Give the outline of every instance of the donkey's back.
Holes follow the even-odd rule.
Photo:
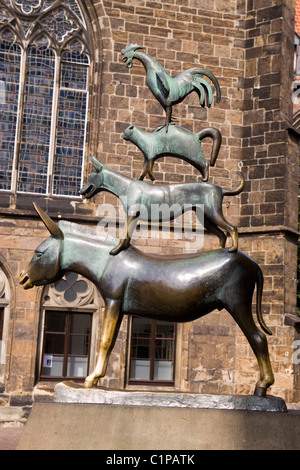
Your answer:
[[[101,281],[107,297],[118,296],[124,314],[133,314],[175,322],[185,322],[194,320],[216,309],[226,308],[230,313],[235,309],[235,305],[243,303],[251,307],[253,293],[256,283],[262,279],[260,267],[250,258],[242,252],[229,253],[227,249],[221,249],[195,256],[169,257],[161,257],[146,255],[132,247],[119,254],[118,258],[111,258]]]

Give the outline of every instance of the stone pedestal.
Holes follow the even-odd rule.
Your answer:
[[[261,399],[256,397],[222,397],[177,393],[163,393],[111,391],[100,389],[84,389],[73,383],[61,383],[55,389],[55,403],[34,403],[32,410],[18,445],[17,450],[103,450],[108,451],[102,455],[118,457],[123,450],[132,451],[129,455],[143,456],[141,461],[145,462],[152,457],[142,452],[149,450],[152,456],[158,450],[172,451],[223,450],[293,450],[300,449],[300,413],[287,411],[283,400],[274,398]]]

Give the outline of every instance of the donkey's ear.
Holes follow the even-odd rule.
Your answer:
[[[46,213],[41,210],[39,206],[35,203],[33,203],[33,205],[36,211],[49,231],[55,238],[59,239],[63,239],[64,237],[63,233],[59,227]]]
[[[103,168],[103,165],[94,157],[90,155],[89,158],[95,168],[98,172],[101,172]]]

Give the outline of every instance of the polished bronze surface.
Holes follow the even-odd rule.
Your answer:
[[[252,316],[252,297],[256,286],[256,309],[258,321],[261,327],[267,334],[271,334],[262,317],[261,306],[263,283],[262,271],[256,262],[243,253],[238,251],[231,253],[225,248],[198,255],[172,256],[161,256],[148,255],[131,246],[116,257],[110,255],[111,249],[115,246],[116,240],[107,236],[104,232],[98,233],[97,229],[86,228],[76,224],[62,221],[57,225],[36,205],[34,206],[51,234],[36,250],[29,265],[20,275],[20,283],[25,289],[51,283],[63,276],[65,272],[71,271],[79,273],[92,281],[97,287],[105,303],[105,309],[98,360],[95,369],[85,380],[84,387],[92,387],[106,372],[107,364],[116,339],[124,313],[173,322],[190,322],[215,310],[226,309],[241,328],[257,358],[260,371],[260,377],[256,385],[255,394],[264,397],[267,389],[274,381],[266,337],[257,327]]]

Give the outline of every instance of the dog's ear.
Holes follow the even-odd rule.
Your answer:
[[[103,166],[95,157],[90,155],[89,158],[95,168],[98,172],[101,172],[103,168]]]

